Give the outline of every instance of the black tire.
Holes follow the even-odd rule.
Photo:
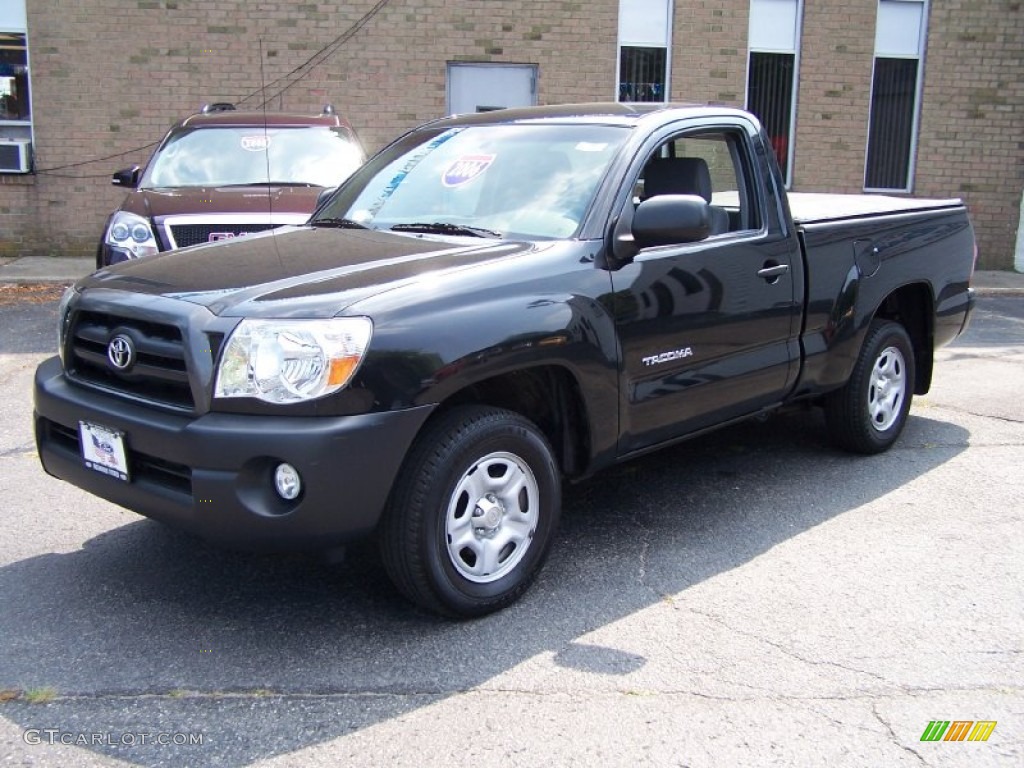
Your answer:
[[[438,416],[417,439],[404,463],[379,528],[382,559],[389,576],[402,593],[423,609],[449,616],[474,617],[500,610],[519,598],[531,584],[547,556],[561,510],[560,474],[547,440],[531,422],[513,412],[486,406],[461,406]]]
[[[912,342],[903,326],[892,321],[875,320],[871,324],[849,380],[844,387],[826,396],[824,406],[830,439],[838,446],[849,451],[870,455],[885,451],[895,443],[905,426],[915,387],[915,360]]]

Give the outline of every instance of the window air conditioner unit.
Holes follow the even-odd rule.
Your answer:
[[[27,139],[0,139],[0,173],[29,173],[31,169],[31,141]]]

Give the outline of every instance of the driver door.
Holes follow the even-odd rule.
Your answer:
[[[626,206],[660,194],[701,195],[710,205],[711,234],[702,241],[662,245],[641,249],[632,262],[612,272],[614,314],[622,356],[620,364],[620,454],[627,454],[746,415],[781,401],[796,377],[798,356],[797,338],[800,311],[794,287],[795,238],[784,237],[775,215],[769,215],[755,175],[754,138],[742,127],[724,128],[720,126],[673,133],[647,153],[634,181],[635,196]]]

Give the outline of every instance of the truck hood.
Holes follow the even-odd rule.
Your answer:
[[[358,301],[411,283],[430,273],[435,279],[443,272],[464,269],[482,263],[506,258],[534,249],[534,244],[526,242],[457,239],[440,240],[432,237],[401,235],[380,231],[301,227],[288,227],[229,241],[190,248],[125,262],[98,271],[78,282],[78,290],[106,289],[179,299],[207,307],[214,314],[226,316],[268,317],[330,317]]]
[[[130,192],[120,209],[153,219],[169,216],[201,214],[234,213],[258,214],[271,212],[285,214],[311,214],[322,187],[257,186],[253,187],[194,187],[151,189],[141,189]]]

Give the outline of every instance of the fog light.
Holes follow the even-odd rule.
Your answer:
[[[274,480],[276,491],[281,498],[289,501],[297,498],[301,492],[302,484],[300,476],[297,470],[291,464],[283,463],[277,466],[274,473]]]

